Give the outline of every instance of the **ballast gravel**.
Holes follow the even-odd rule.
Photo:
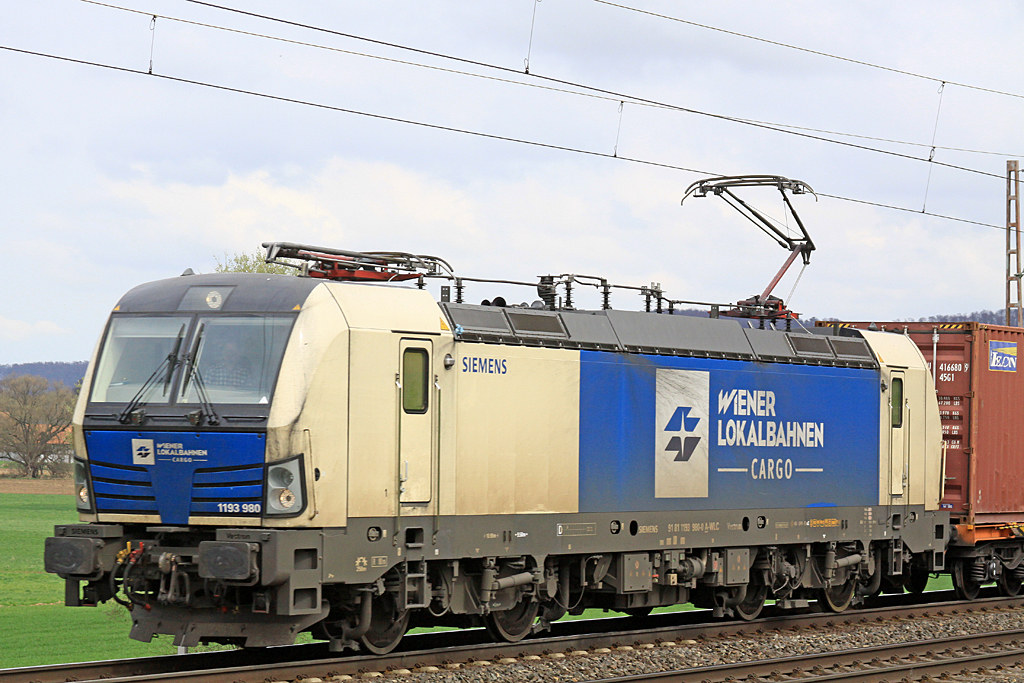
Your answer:
[[[431,672],[418,671],[386,672],[387,678],[428,683],[567,683],[638,674],[854,649],[873,646],[1024,628],[1024,609],[936,615],[894,621],[842,624],[842,619],[857,620],[856,612],[838,615],[836,626],[776,631],[738,636],[713,637],[695,640],[678,640],[674,646],[669,643],[623,644],[619,649],[558,657],[546,656],[515,659],[514,663],[494,662],[489,666],[463,666]],[[956,676],[942,680],[963,680],[1024,681],[1024,672],[1014,666],[1001,671]]]

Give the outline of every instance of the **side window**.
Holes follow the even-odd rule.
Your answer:
[[[426,413],[428,405],[428,392],[429,384],[428,377],[429,367],[427,350],[421,349],[406,349],[403,354],[402,367],[402,396],[403,408],[406,413]]]
[[[890,397],[891,401],[891,427],[898,428],[902,426],[903,416],[903,407],[904,401],[903,382],[903,378],[893,378]]]

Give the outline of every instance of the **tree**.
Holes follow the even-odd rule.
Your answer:
[[[43,378],[30,375],[16,375],[0,378],[0,459],[15,462],[24,468],[32,478],[40,478],[46,468],[65,470],[64,463],[71,448],[70,429],[75,403],[75,393],[60,382],[53,383]]]
[[[236,253],[231,256],[225,253],[223,262],[215,256],[217,264],[215,271],[219,273],[230,272],[265,273],[287,275],[294,275],[298,273],[297,269],[277,264],[266,263],[263,252],[258,249],[251,254],[245,253]]]

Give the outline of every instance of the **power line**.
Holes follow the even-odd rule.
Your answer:
[[[755,36],[700,23],[633,7],[605,0],[593,0],[598,3],[667,20],[760,42],[859,65],[917,78],[1005,96],[1024,99],[1024,95],[1010,92],[973,85],[922,74],[815,50]]]
[[[529,72],[530,77],[611,96],[617,100],[627,100],[726,121],[833,144],[936,165],[948,168],[1004,180],[1003,175],[902,153],[829,138],[745,119],[694,109],[562,79]],[[412,52],[517,74],[524,73],[512,68],[426,50],[334,30],[229,7],[200,0],[185,0],[186,2],[274,22]]]
[[[481,138],[514,143],[590,156],[691,173],[706,176],[719,176],[723,174],[645,159],[614,155],[602,152],[483,132],[373,113],[249,90],[201,81],[145,71],[137,69],[0,45],[1,50],[132,74],[152,77],[168,81],[192,85],[266,99],[355,115],[436,130],[457,133]],[[1002,226],[951,216],[916,210],[837,195],[820,193],[818,195],[838,200],[865,204],[958,222],[1004,230]]]
[[[149,17],[155,17],[169,21],[280,42],[304,47],[308,47],[381,61],[470,77],[573,95],[610,102],[620,101],[613,97],[548,86],[536,83],[530,83],[427,64],[366,53],[255,32],[149,12],[93,0],[80,0],[85,3]]]
[[[486,80],[617,103],[622,102],[622,98],[585,92],[575,89],[561,88],[437,66],[428,64],[350,50],[213,24],[153,13],[94,0],[80,0],[86,3],[121,11],[211,29],[339,53],[386,62]],[[1010,157],[1024,156],[1015,154],[934,145],[830,130],[740,117],[730,117],[740,122],[868,140],[940,150],[953,151]],[[675,110],[673,106],[652,103],[625,98],[628,103],[651,108]]]

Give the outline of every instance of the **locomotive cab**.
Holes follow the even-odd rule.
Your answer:
[[[345,530],[350,508],[358,514],[393,515],[397,497],[407,514],[424,513],[433,497],[432,461],[436,440],[433,345],[439,341],[440,319],[432,297],[417,290],[386,288],[271,275],[219,274],[182,277],[141,286],[125,295],[113,311],[86,377],[74,418],[76,504],[83,524],[59,526],[46,544],[45,568],[67,579],[66,604],[92,604],[113,598],[133,606],[133,637],[147,641],[160,632],[173,634],[178,644],[193,645],[204,639],[260,646],[290,642],[296,633],[328,615],[322,592],[323,549],[320,527]],[[364,440],[354,462],[347,457],[350,422],[377,425],[397,401],[402,406],[392,434]],[[409,331],[394,333],[379,318],[393,315],[410,299],[436,315],[404,315]],[[197,624],[226,609],[244,614],[232,624]],[[349,372],[365,388],[361,396],[349,397]],[[383,446],[402,433],[398,454]],[[350,475],[358,492],[348,496]],[[360,360],[349,365],[353,345]],[[432,335],[416,332],[427,324]]]

